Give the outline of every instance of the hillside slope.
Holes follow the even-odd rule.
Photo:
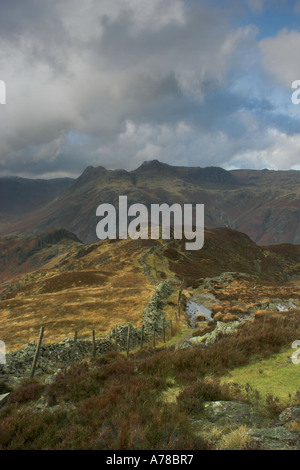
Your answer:
[[[259,248],[247,235],[228,229],[206,230],[204,248],[196,252],[184,251],[184,241],[138,240],[108,240],[87,246],[82,245],[73,234],[62,232],[53,232],[27,239],[5,239],[1,241],[2,250],[7,250],[7,254],[2,256],[2,263],[6,258],[8,265],[2,272],[2,290],[0,304],[1,314],[0,337],[5,340],[30,340],[36,338],[41,324],[45,325],[48,341],[74,335],[75,328],[84,335],[95,329],[99,335],[109,332],[116,324],[123,324],[129,321],[136,325],[142,322],[142,313],[158,282],[166,280],[174,286],[175,290],[168,309],[169,318],[173,318],[177,307],[177,297],[180,284],[184,280],[187,288],[198,289],[207,278],[213,278],[227,272],[244,273],[252,278],[251,286],[269,285],[273,296],[280,286],[300,278],[300,246],[286,245]],[[287,289],[287,298],[293,297],[293,286]],[[239,282],[242,292],[247,289],[241,278]],[[261,295],[266,297],[268,293],[262,291]]]
[[[70,178],[59,178],[48,180],[23,178],[17,177],[0,177],[0,233],[5,235],[13,231],[12,227],[21,219],[25,225],[28,215],[52,201],[75,181]]]
[[[227,171],[218,167],[202,168],[175,167],[154,160],[143,164],[135,171],[115,170],[107,170],[102,167],[88,167],[78,179],[53,200],[32,211],[9,227],[9,231],[33,233],[59,227],[63,227],[73,232],[84,242],[91,243],[96,241],[96,227],[98,220],[96,216],[96,209],[100,203],[111,203],[117,208],[119,195],[127,195],[129,205],[139,202],[149,206],[154,203],[200,203],[205,204],[205,224],[207,228],[226,226],[246,233],[258,244],[300,243],[300,171],[241,170]],[[7,234],[8,226],[3,223],[0,233]]]

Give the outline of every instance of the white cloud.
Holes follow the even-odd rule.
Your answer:
[[[281,85],[290,88],[293,81],[300,78],[300,63],[299,59],[300,41],[300,32],[298,31],[284,29],[274,37],[264,39],[260,42],[260,46],[263,56],[263,66],[268,73],[273,76],[274,80]]]
[[[293,168],[299,167],[300,143],[300,134],[290,135],[280,132],[275,129],[270,129],[269,134],[270,138],[273,143],[270,147],[265,150],[261,152],[261,157],[264,161],[268,162],[270,167],[276,169],[283,170],[287,170]]]
[[[275,126],[272,111],[263,109],[256,112],[257,103],[266,108],[270,105],[268,93],[262,85],[261,56],[264,60],[264,69],[274,81],[289,88],[292,80],[300,78],[300,66],[297,57],[300,33],[293,31],[284,31],[274,38],[266,39],[257,44],[257,29],[254,25],[232,26],[233,9],[218,8],[209,1],[159,0],[144,1],[138,0],[71,0],[44,2],[14,0],[19,8],[12,9],[6,1],[0,0],[1,9],[0,24],[0,61],[1,79],[7,83],[7,105],[0,107],[0,171],[36,174],[41,175],[81,171],[89,164],[132,169],[138,166],[142,160],[157,158],[168,163],[206,166],[211,164],[225,166],[242,159],[256,166],[258,157],[270,149],[271,161],[279,165],[283,154],[279,149],[277,157],[274,144],[283,149],[285,136],[289,157],[285,157],[293,164],[297,138],[290,140],[286,130],[278,129],[278,136],[268,132]],[[264,1],[248,0],[248,6],[258,13],[264,9]],[[68,133],[79,135],[77,146],[69,145]],[[297,110],[290,112],[280,103],[280,111],[294,118]]]
[[[58,156],[60,153],[67,140],[65,135],[63,134],[57,138],[52,141],[42,145],[39,148],[33,155],[32,158],[32,162],[38,162],[44,160],[51,162],[55,161]]]

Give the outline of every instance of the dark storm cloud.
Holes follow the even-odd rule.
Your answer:
[[[144,160],[154,158],[174,164],[235,166],[244,164],[280,167],[296,163],[296,149],[299,144],[295,111],[289,103],[288,90],[278,82],[270,96],[266,81],[274,82],[279,74],[277,66],[278,54],[286,56],[289,45],[298,41],[298,36],[287,34],[258,42],[256,27],[245,22],[240,27],[237,14],[250,10],[259,14],[264,10],[266,3],[261,1],[231,2],[227,10],[222,2],[167,0],[144,2],[140,0],[84,1],[71,0],[44,2],[40,0],[0,0],[0,78],[7,83],[7,105],[0,107],[0,173],[14,173],[32,175],[79,174],[88,164],[133,169]],[[285,145],[290,153],[280,160]]]

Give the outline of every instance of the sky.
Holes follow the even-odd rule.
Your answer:
[[[88,165],[133,170],[146,161],[156,159],[172,165],[197,166],[219,166],[228,170],[239,168],[287,170],[300,168],[300,106],[292,103],[292,82],[300,79],[300,0],[50,0],[0,0],[0,79],[6,83],[6,104],[0,104],[0,175],[15,175],[34,178],[77,177]]]

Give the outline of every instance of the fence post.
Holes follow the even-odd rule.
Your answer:
[[[165,327],[165,321],[163,321],[163,342],[166,343]]]
[[[127,355],[129,355],[130,345],[130,337],[131,329],[129,324],[128,326],[127,341]]]
[[[178,317],[179,319],[181,317],[180,302],[179,300],[177,307]],[[177,320],[177,317],[176,318]]]
[[[77,344],[78,334],[77,330],[75,330],[74,335],[74,342],[72,350],[73,355],[74,357],[77,350]]]
[[[171,334],[171,338],[173,335],[173,327],[172,320],[170,320],[170,324]]]
[[[180,307],[181,301],[182,291],[184,287],[185,283],[185,282],[183,279],[180,286],[180,289],[178,295],[178,299],[177,308],[179,319],[181,316],[181,305]]]
[[[96,355],[96,351],[95,336],[95,330],[92,330],[92,356],[95,357]]]
[[[156,337],[155,324],[153,324],[153,346],[155,349],[156,345]]]
[[[44,326],[42,326],[40,330],[40,333],[38,342],[34,356],[32,365],[30,375],[31,378],[35,377],[34,376],[35,370],[38,358],[40,348],[42,341],[44,329]]]
[[[118,350],[117,335],[117,325],[115,325],[114,330],[115,347],[116,352]]]
[[[142,325],[141,332],[141,347],[140,345],[141,350],[143,349],[144,335],[144,325]]]

